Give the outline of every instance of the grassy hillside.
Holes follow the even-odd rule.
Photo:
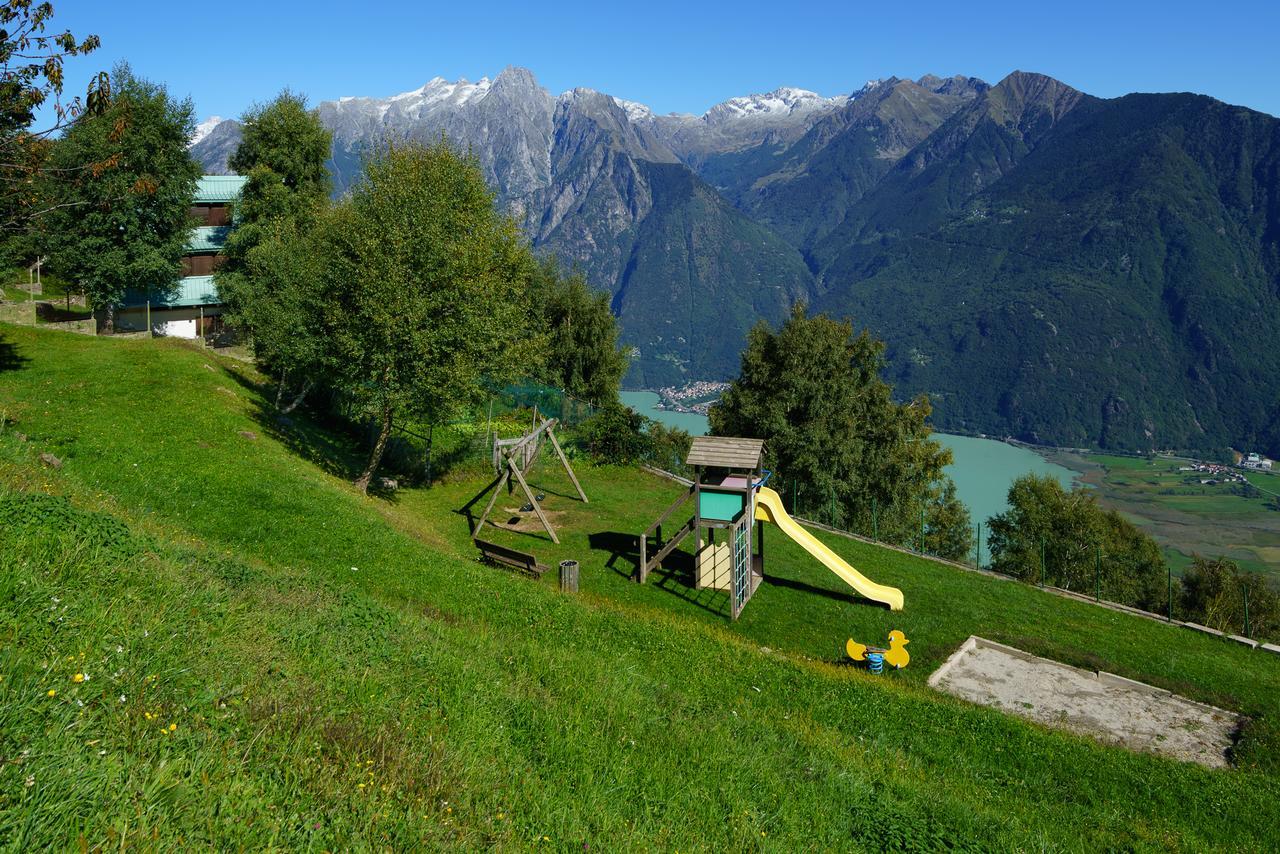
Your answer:
[[[578,466],[593,502],[575,506],[540,473],[565,538],[562,550],[523,536],[547,561],[569,553],[583,561],[583,592],[577,599],[472,561],[459,506],[481,484],[461,475],[431,490],[402,490],[393,500],[357,496],[344,479],[353,448],[302,418],[281,425],[268,415],[251,371],[177,342],[112,341],[0,326],[10,350],[0,388],[0,572],[0,836],[17,848],[115,845],[333,848],[399,846],[712,849],[1139,848],[1261,850],[1280,834],[1279,659],[1202,636],[1039,594],[1034,589],[839,540],[831,544],[879,579],[904,586],[908,610],[892,616],[853,601],[774,535],[768,542],[771,578],[735,626],[685,596],[676,577],[640,588],[626,580],[625,540],[662,508],[672,485],[632,472]],[[970,631],[1169,686],[1255,715],[1238,748],[1238,768],[1217,772],[1111,748],[935,694],[922,685],[931,667]],[[835,663],[844,636],[872,638],[890,623],[907,631],[916,658],[907,670],[879,679]],[[56,471],[36,461],[42,451],[62,458]]]

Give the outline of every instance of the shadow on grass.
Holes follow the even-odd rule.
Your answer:
[[[248,395],[253,404],[251,416],[263,432],[279,442],[293,454],[316,465],[331,476],[353,482],[366,461],[359,442],[349,436],[352,426],[343,420],[325,416],[311,409],[303,410],[306,404],[288,415],[280,414],[272,401],[272,384],[256,382],[245,370],[224,366],[223,373],[233,379]],[[379,488],[376,478],[369,490],[370,494],[392,501],[396,500],[395,491]]]
[[[29,360],[19,354],[13,345],[0,336],[0,372],[16,370],[21,369]]]
[[[92,311],[83,307],[66,308],[50,302],[37,302],[36,307],[36,313],[40,320],[50,323],[54,323],[92,319],[93,315]]]
[[[888,606],[858,596],[851,592],[847,593],[816,586],[797,580],[768,574],[764,574],[762,584],[794,590],[805,593],[852,604],[872,606],[886,610]]]
[[[678,549],[664,558],[662,565],[651,571],[649,583],[662,591],[719,616],[728,616],[730,612],[728,595],[724,592],[707,589],[699,590],[694,587],[695,567],[693,555]],[[608,551],[611,555],[604,566],[625,579],[636,579],[640,565],[638,535],[609,531],[589,534],[589,544],[592,551]]]

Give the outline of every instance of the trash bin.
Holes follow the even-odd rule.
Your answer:
[[[574,593],[578,592],[579,586],[579,563],[574,560],[566,560],[560,562],[559,566],[560,590],[563,592],[570,592]]]

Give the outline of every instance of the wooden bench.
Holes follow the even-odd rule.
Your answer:
[[[472,540],[480,552],[480,559],[489,562],[509,566],[533,575],[540,576],[550,568],[545,565],[538,563],[534,555],[478,539]]]

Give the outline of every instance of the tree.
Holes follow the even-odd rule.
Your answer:
[[[84,116],[102,113],[110,99],[110,80],[106,74],[98,74],[89,85],[85,100],[62,101],[64,60],[97,50],[101,42],[95,34],[79,40],[68,30],[48,36],[44,33],[54,13],[52,3],[33,4],[30,0],[9,0],[0,6],[0,165],[0,232],[23,231],[35,218],[48,211],[48,204],[39,196],[37,178],[45,167],[50,137]],[[34,128],[37,111],[51,102],[53,117],[48,127]]]
[[[484,382],[507,382],[538,358],[539,339],[528,335],[528,284],[535,262],[511,218],[499,215],[475,158],[456,154],[443,139],[435,145],[395,144],[372,155],[351,195],[322,219],[324,318],[332,349],[334,384],[356,410],[376,423],[376,441],[356,484],[363,492],[376,472],[396,419],[410,416],[441,424],[482,399]]]
[[[854,336],[851,323],[836,321],[824,315],[809,317],[801,304],[775,333],[762,321],[750,333],[738,377],[708,415],[713,434],[746,436],[765,439],[766,463],[801,501],[830,510],[831,523],[869,532],[875,527],[884,540],[918,544],[922,511],[926,522],[926,544],[946,557],[959,558],[968,553],[970,536],[967,513],[948,486],[943,469],[951,461],[950,452],[930,438],[928,400],[922,397],[902,405],[892,400],[892,389],[882,379],[884,345],[864,332]]]
[[[41,243],[50,258],[50,265],[90,299],[94,306],[106,311],[108,329],[113,327],[113,312],[130,286],[163,292],[176,286],[191,228],[189,211],[200,169],[188,154],[187,143],[194,128],[191,100],[174,101],[163,87],[136,77],[127,65],[118,65],[112,73],[113,101],[102,114],[77,121],[52,148],[48,162],[53,176],[49,183],[50,197],[62,202],[42,218]]]
[[[331,135],[304,97],[286,90],[268,104],[254,106],[243,117],[243,140],[229,162],[248,179],[234,210],[236,228],[230,235],[222,253],[224,262],[214,276],[221,299],[226,303],[226,320],[248,338],[260,367],[278,380],[277,405],[287,412],[300,402],[327,370],[327,345],[320,315],[321,295],[315,248],[309,236],[328,201],[330,182],[325,163],[331,148]],[[292,387],[297,392],[290,404],[283,404],[285,392]]]
[[[314,206],[331,192],[330,176],[325,164],[331,154],[332,134],[322,123],[317,112],[309,108],[306,96],[285,89],[270,103],[255,105],[242,115],[242,141],[227,163],[237,174],[248,175],[255,169],[264,168],[271,170],[289,192],[289,198],[304,206]]]
[[[324,257],[317,253],[314,219],[306,231],[297,219],[284,217],[262,224],[257,239],[240,268],[229,275],[220,270],[215,276],[220,296],[228,306],[227,321],[239,329],[251,332],[250,342],[259,368],[276,379],[276,408],[286,414],[296,408],[315,387],[326,379],[332,367],[329,337],[324,326]]]
[[[547,338],[545,379],[573,395],[596,405],[605,405],[617,399],[622,377],[628,366],[627,354],[618,345],[619,328],[611,310],[609,295],[590,288],[581,273],[563,274],[555,258],[547,258],[537,266],[531,285],[536,318]]]
[[[1261,574],[1244,572],[1232,561],[1222,557],[1211,559],[1197,556],[1182,577],[1181,606],[1186,617],[1207,626],[1231,633],[1243,632],[1245,620],[1244,610],[1246,596],[1249,604],[1249,634],[1254,637],[1277,637],[1280,633],[1280,598]]]
[[[1110,599],[1146,608],[1158,608],[1164,598],[1166,569],[1158,544],[1117,513],[1101,509],[1094,494],[1082,488],[1065,489],[1054,477],[1029,474],[1015,480],[1008,493],[1009,510],[989,520],[992,569],[1028,581],[1049,583],[1071,590],[1090,590],[1100,582]]]
[[[581,425],[580,438],[588,453],[598,462],[619,465],[631,465],[643,459],[651,445],[645,431],[647,418],[616,400],[604,405]]]

